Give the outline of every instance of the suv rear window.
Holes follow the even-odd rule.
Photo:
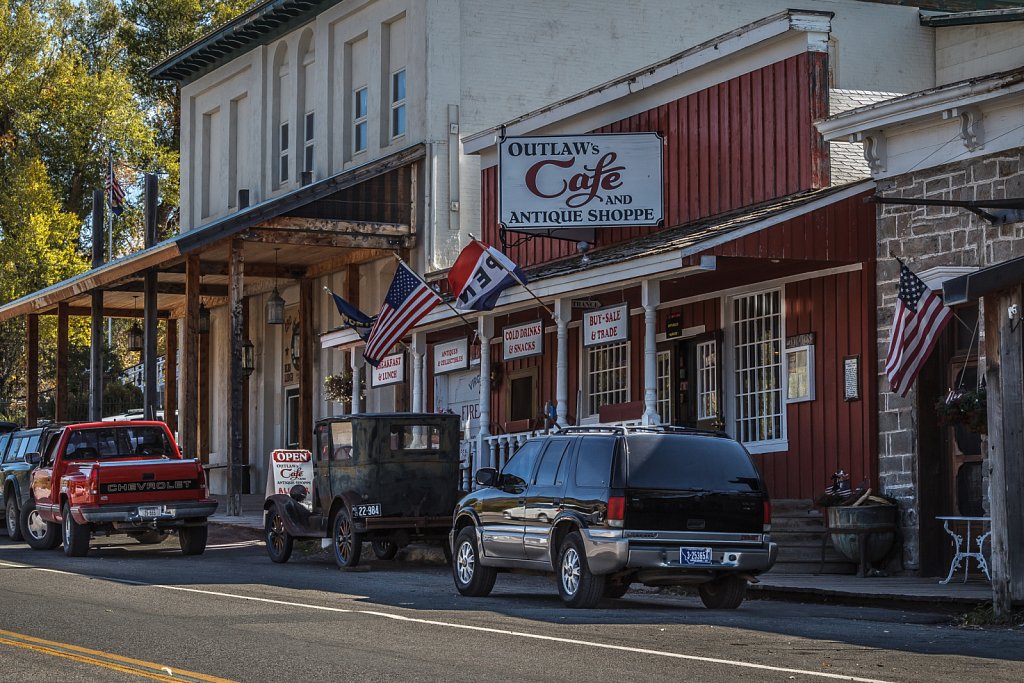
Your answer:
[[[756,491],[760,488],[758,474],[747,453],[740,444],[730,439],[720,437],[676,434],[637,434],[628,436],[628,486],[634,488],[680,490],[735,491]]]

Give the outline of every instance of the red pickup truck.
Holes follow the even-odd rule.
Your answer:
[[[183,555],[198,555],[205,551],[207,539],[207,519],[216,509],[218,502],[208,496],[205,473],[199,460],[183,459],[167,426],[161,422],[130,421],[75,424],[64,427],[60,436],[49,441],[45,452],[28,454],[25,460],[39,462],[31,477],[30,496],[23,514],[26,541],[35,549],[55,548],[61,541],[68,556],[86,556],[92,535],[129,534],[144,544],[161,542],[169,531],[176,530]]]

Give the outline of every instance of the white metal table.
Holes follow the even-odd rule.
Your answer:
[[[940,583],[947,584],[963,563],[964,567],[964,584],[968,581],[969,559],[974,558],[989,581],[991,577],[983,551],[983,545],[991,534],[990,517],[946,516],[937,516],[936,519],[943,521],[945,530],[953,540],[955,548],[955,553],[951,561],[949,573]],[[951,523],[962,522],[966,524],[966,532],[962,535],[951,527]],[[976,525],[976,530],[982,532],[976,536],[972,536],[972,524]],[[972,540],[976,549],[973,553],[971,550]]]

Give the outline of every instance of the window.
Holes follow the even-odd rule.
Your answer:
[[[280,127],[280,148],[279,171],[279,182],[284,183],[288,181],[289,177],[289,122],[283,122]]]
[[[656,363],[657,370],[656,379],[657,401],[656,409],[662,422],[669,425],[672,421],[672,399],[671,362],[671,351],[665,351],[657,352]]]
[[[533,483],[540,486],[560,485],[565,482],[556,480],[556,475],[560,470],[560,464],[572,440],[565,438],[552,439],[544,452]]]
[[[5,433],[0,435],[0,462],[4,461],[3,460],[3,456],[6,452],[8,443],[10,440],[10,433]]]
[[[365,151],[367,146],[367,125],[368,103],[368,92],[365,86],[354,91],[353,102],[354,107],[353,114],[353,153]]]
[[[393,425],[390,429],[390,447],[391,451],[418,450],[440,450],[440,429],[435,426],[411,425]]]
[[[391,80],[391,136],[394,138],[405,134],[406,128],[406,71],[403,69],[393,74]]]
[[[787,402],[796,402],[813,400],[815,396],[814,361],[814,347],[809,345],[786,349],[787,389]]]
[[[539,440],[527,441],[512,457],[501,471],[501,478],[500,485],[504,488],[525,486],[531,475],[543,442]]]
[[[314,112],[308,112],[305,116],[304,145],[304,165],[303,170],[312,172],[314,163]]]
[[[781,290],[775,290],[736,298],[732,302],[732,315],[735,350],[735,378],[736,436],[742,443],[752,443],[776,441],[784,438],[784,403],[782,393],[782,345],[783,339]]]
[[[333,451],[333,460],[338,461],[351,460],[353,443],[352,426],[350,422],[332,422],[330,426],[331,428],[331,444]]]
[[[536,368],[510,373],[508,380],[509,386],[508,421],[530,420],[535,419],[540,411],[537,405],[537,394],[535,387]]]
[[[296,388],[286,390],[285,405],[286,439],[286,447],[291,448],[296,448],[299,443],[299,390]]]
[[[587,349],[587,408],[589,416],[597,414],[601,406],[623,403],[629,401],[629,342],[614,344]]]
[[[712,340],[696,344],[696,355],[697,383],[696,387],[697,397],[697,420],[717,419],[719,412],[717,401],[717,342]]]
[[[581,487],[604,488],[609,486],[611,474],[611,466],[615,445],[615,438],[604,436],[590,436],[581,438],[575,476],[575,484]]]

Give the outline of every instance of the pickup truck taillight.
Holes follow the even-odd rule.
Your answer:
[[[612,527],[623,527],[624,523],[625,500],[625,496],[610,496],[608,500],[607,515],[608,525]]]
[[[99,463],[97,463],[92,466],[87,482],[87,496],[94,501],[98,499],[99,493]]]
[[[771,529],[771,505],[770,500],[766,499],[763,502],[763,533],[769,533]]]
[[[203,465],[197,463],[198,473],[198,479],[200,491],[201,495],[205,497],[207,494],[207,481],[205,469],[201,466]]]

